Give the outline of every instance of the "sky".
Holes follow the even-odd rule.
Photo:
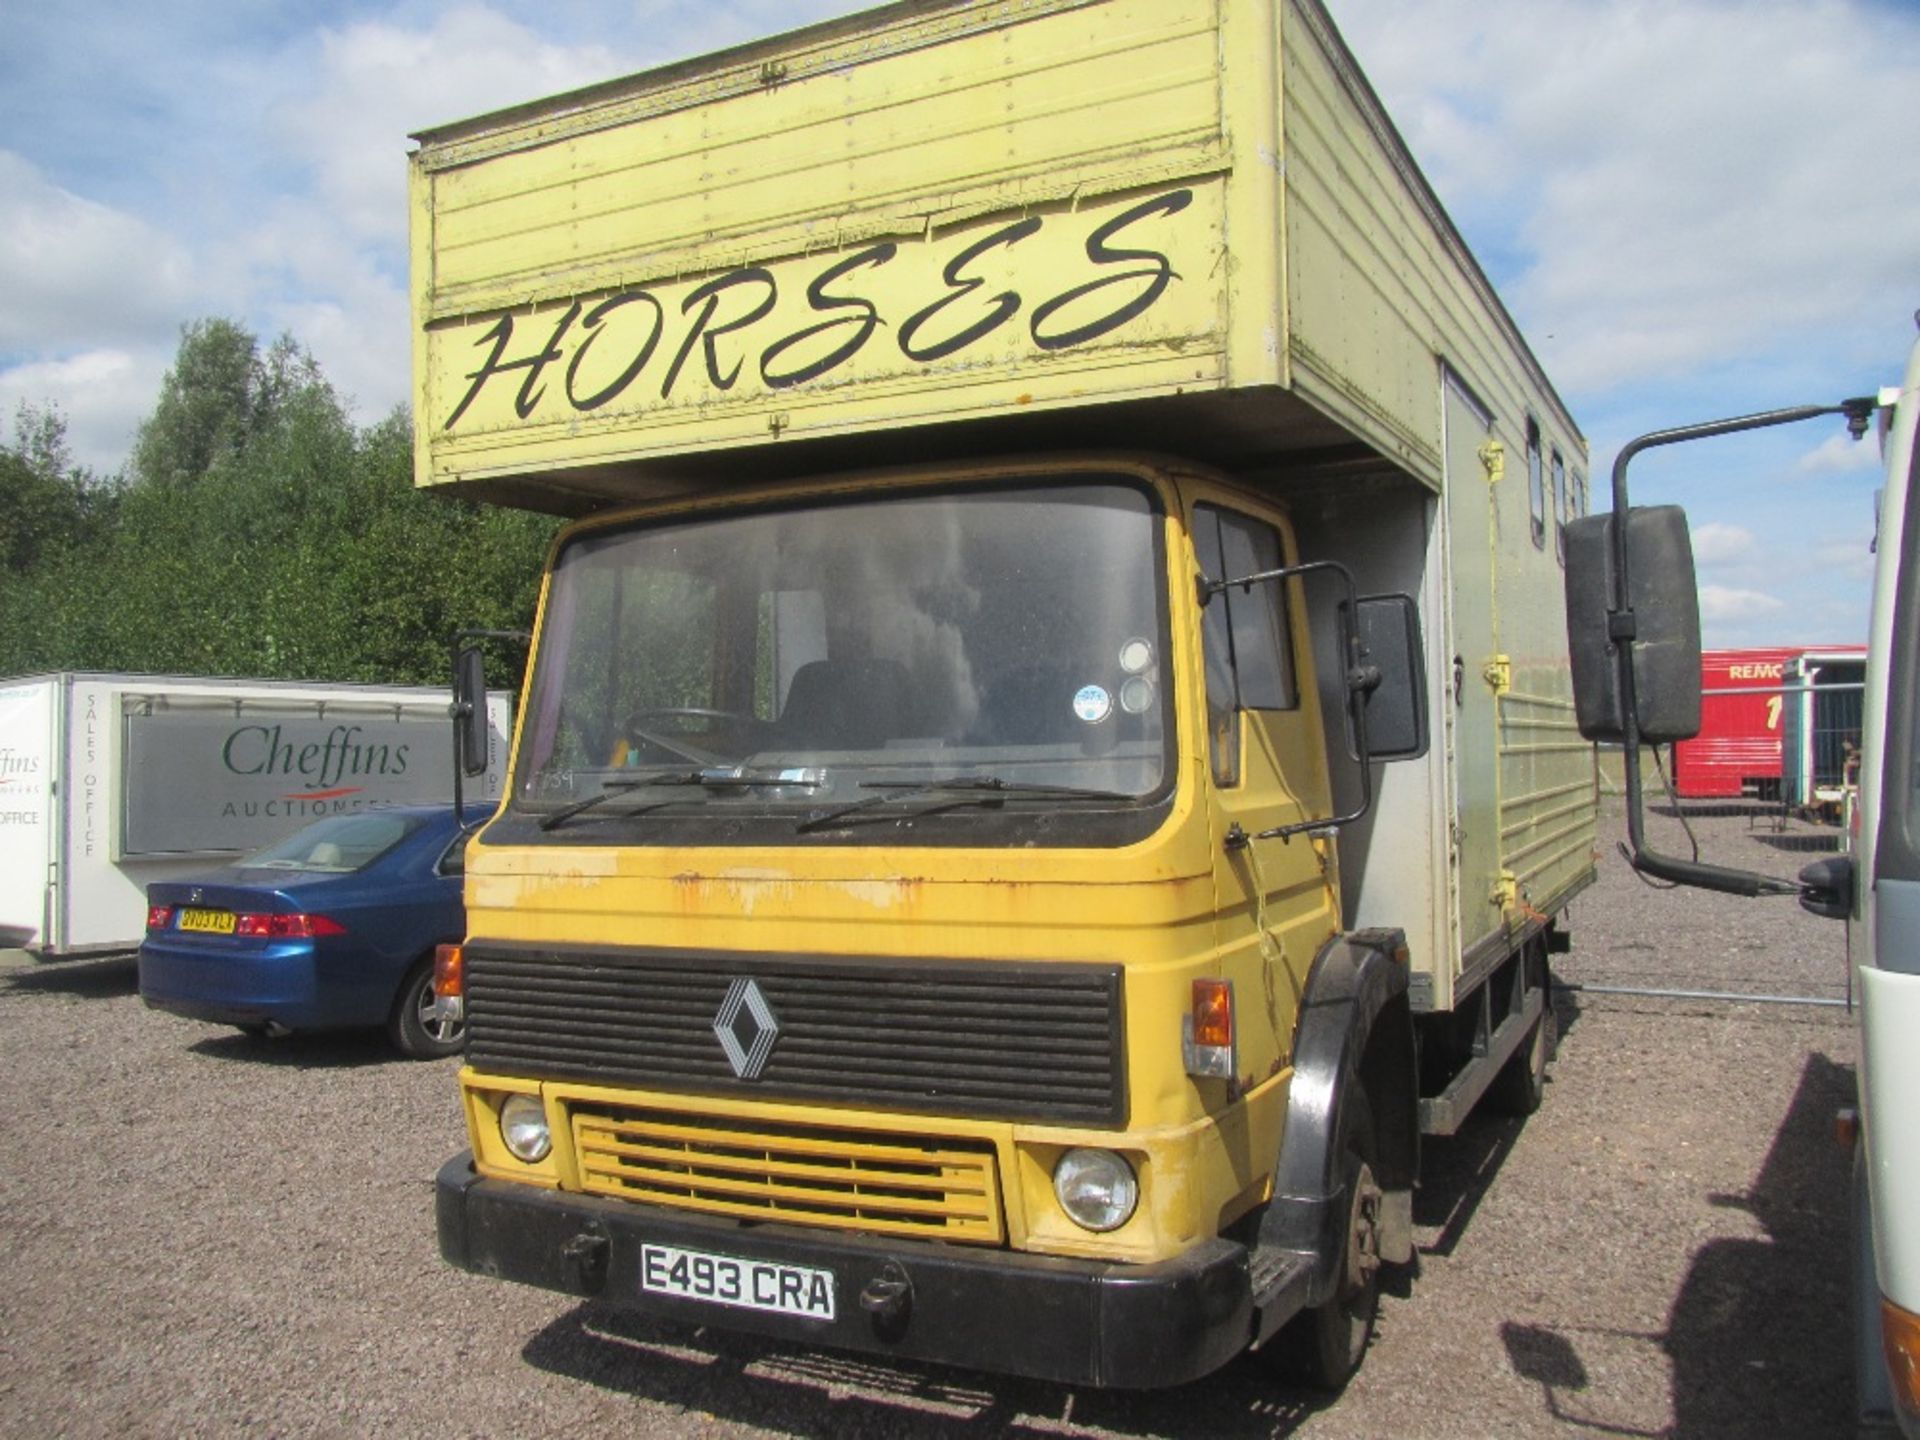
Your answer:
[[[1437,192],[1588,436],[1596,493],[1626,439],[1676,424],[1871,393],[1900,379],[1920,303],[1920,0],[1327,0],[1330,10]],[[188,322],[222,315],[269,339],[287,332],[313,353],[364,423],[409,399],[405,165],[411,132],[721,48],[863,7],[849,0],[294,0],[100,0],[88,5],[0,3],[0,436],[22,401],[61,413],[76,460],[105,475],[120,469]],[[1691,519],[1708,646],[1849,643],[1865,639],[1878,452],[1827,421],[1650,455],[1632,467],[1635,503],[1684,503]]]

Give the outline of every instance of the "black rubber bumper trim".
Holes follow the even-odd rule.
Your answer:
[[[260,1007],[225,1002],[142,995],[142,1001],[148,1008],[181,1017],[206,1023],[233,1025],[266,1024],[274,1017]]]
[[[1223,1238],[1204,1242],[1170,1261],[1136,1265],[1046,1257],[992,1249],[817,1231],[787,1225],[747,1224],[478,1177],[464,1152],[444,1165],[435,1182],[438,1232],[442,1257],[462,1270],[591,1299],[609,1307],[678,1322],[758,1333],[802,1345],[886,1355],[1078,1385],[1132,1389],[1174,1386],[1210,1373],[1245,1349],[1251,1337],[1252,1307],[1246,1248]],[[704,1250],[732,1257],[827,1270],[835,1276],[836,1317],[828,1322],[643,1292],[640,1283],[641,1247],[648,1243]],[[902,1294],[907,1298],[877,1314],[862,1306],[862,1292]]]

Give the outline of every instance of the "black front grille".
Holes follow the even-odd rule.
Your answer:
[[[1118,966],[851,960],[470,944],[466,953],[469,1062],[494,1073],[681,1092],[831,1102],[988,1119],[1064,1121],[1122,1126],[1126,1119],[1121,984]],[[739,1079],[713,1026],[735,981],[754,981],[778,1025],[778,1033],[757,1079]],[[756,1024],[746,1019],[737,1033],[742,1048],[751,1050]]]

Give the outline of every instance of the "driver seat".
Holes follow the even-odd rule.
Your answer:
[[[911,695],[906,669],[896,661],[865,658],[847,661],[822,660],[805,663],[793,674],[784,706],[773,724],[771,750],[861,750],[882,748],[888,740],[911,736]]]

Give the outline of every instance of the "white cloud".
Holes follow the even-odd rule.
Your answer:
[[[150,408],[171,358],[171,350],[157,346],[138,351],[104,349],[87,351],[63,360],[29,362],[0,372],[0,410],[8,424],[20,403],[53,408],[66,420],[68,446],[75,461],[103,475],[120,469],[139,421]]]
[[[406,163],[408,133],[615,76],[625,68],[613,50],[600,44],[570,47],[544,42],[538,33],[488,8],[469,6],[448,10],[424,30],[373,21],[318,32],[318,77],[309,93],[284,105],[274,119],[283,147],[313,171],[316,198],[343,235],[403,240],[407,226]]]
[[[1756,557],[1758,542],[1753,532],[1741,526],[1719,522],[1707,522],[1691,527],[1691,542],[1696,565],[1702,569],[1750,561]]]
[[[331,300],[276,304],[271,311],[273,333],[289,332],[314,356],[327,378],[360,424],[371,423],[411,398],[411,351],[406,342],[409,328],[406,296],[392,289],[383,297],[361,295],[352,306]]]
[[[76,195],[51,182],[38,168],[16,153],[0,149],[0,296],[0,356],[9,352],[70,353],[105,340],[147,339],[176,330],[182,302],[192,289],[195,268],[185,250],[164,233],[136,217]]]
[[[1715,0],[1686,6],[1648,0],[1458,0],[1410,5],[1388,0],[1348,0],[1341,25],[1446,203],[1479,218],[1474,238],[1521,251],[1520,271],[1502,287],[1559,383],[1576,391],[1750,362],[1802,336],[1832,344],[1831,333],[1908,307],[1920,274],[1920,151],[1895,139],[1911,131],[1912,95],[1920,92],[1920,28],[1909,14],[1852,0]]]
[[[1878,446],[1871,437],[1857,441],[1844,432],[1830,437],[1819,446],[1803,455],[1795,465],[1796,474],[1823,475],[1880,469],[1882,463]]]
[[[1860,535],[1819,541],[1813,544],[1806,553],[1810,579],[1832,582],[1845,578],[1871,583],[1877,559],[1870,543],[1871,530],[1863,523]]]
[[[1699,590],[1700,611],[1703,621],[1718,622],[1750,619],[1758,615],[1776,614],[1788,608],[1779,597],[1759,591],[1703,583]]]

